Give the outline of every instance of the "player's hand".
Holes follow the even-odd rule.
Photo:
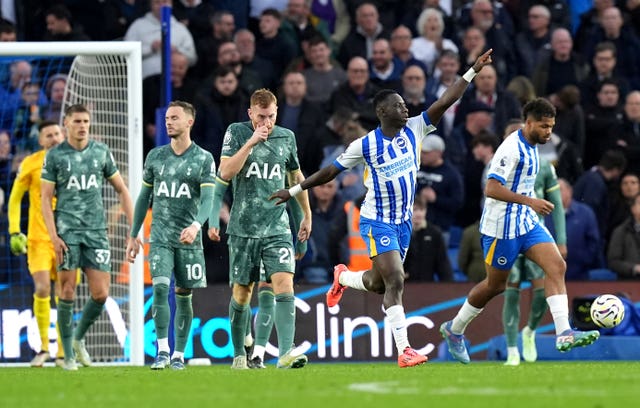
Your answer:
[[[68,250],[68,248],[66,244],[60,237],[56,235],[52,240],[52,242],[58,265],[61,265],[64,261],[64,257],[66,253]]]
[[[248,142],[250,146],[254,146],[262,142],[265,142],[268,138],[269,133],[269,129],[267,126],[263,125],[257,127]]]
[[[10,241],[10,248],[12,253],[17,256],[18,255],[27,254],[27,236],[20,232],[18,233],[11,234]]]
[[[134,238],[128,237],[127,241],[126,254],[126,260],[130,263],[134,263],[137,256],[143,244],[142,240],[138,237]]]
[[[183,244],[189,244],[193,243],[199,231],[199,229],[196,225],[192,224],[191,225],[185,228],[181,231],[180,238],[180,242]]]
[[[568,252],[567,245],[565,244],[558,244],[557,246],[560,253],[563,259],[567,259]]]
[[[219,228],[212,227],[208,229],[208,236],[211,240],[215,242],[219,242],[221,239],[220,235]]]
[[[279,200],[274,204],[279,205],[287,202],[291,197],[288,190],[287,189],[283,189],[276,192],[269,197],[270,202],[271,201],[275,199]]]
[[[300,242],[306,242],[310,237],[312,226],[312,222],[311,218],[304,217],[301,222],[300,225],[297,236],[297,240]]]
[[[308,247],[307,241],[301,242],[302,241],[297,241],[295,245],[295,260],[297,261],[302,259],[305,255],[307,251],[307,245]]]
[[[476,73],[480,72],[480,71],[483,67],[492,63],[492,60],[491,55],[493,51],[493,49],[491,48],[478,57],[478,58],[472,67]]]
[[[532,198],[532,199],[529,205],[535,212],[544,216],[548,215],[552,212],[554,208],[554,204],[546,200],[537,198]]]

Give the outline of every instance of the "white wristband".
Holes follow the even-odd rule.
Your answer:
[[[300,184],[296,184],[295,186],[291,187],[288,191],[291,197],[293,197],[302,192],[303,190]]]
[[[476,71],[472,68],[471,68],[463,75],[463,79],[468,82],[470,83],[474,78],[477,75]]]
[[[197,221],[193,221],[191,225],[191,226],[195,226],[198,228],[196,229],[201,229],[202,225]]]

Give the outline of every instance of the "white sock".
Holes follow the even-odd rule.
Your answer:
[[[556,335],[559,335],[565,331],[571,329],[568,318],[569,317],[568,300],[568,296],[565,294],[561,294],[557,295],[553,295],[546,298],[547,304],[549,305],[549,309],[554,321]]]
[[[174,351],[174,352],[171,358],[174,359],[178,358],[179,359],[183,361],[184,361],[184,352]]]
[[[157,341],[158,352],[163,352],[170,353],[169,343],[168,342],[168,338],[158,338]]]
[[[251,355],[250,359],[252,359],[256,357],[260,357],[261,360],[264,361],[265,347],[266,346],[254,345],[252,357]]]
[[[248,333],[245,337],[244,342],[244,346],[246,347],[250,347],[253,343],[254,342],[253,337],[251,333]]]
[[[482,312],[483,308],[477,308],[473,306],[466,299],[464,303],[460,309],[457,314],[452,321],[451,328],[451,332],[455,334],[463,334],[466,328],[471,321]]]
[[[508,356],[518,356],[519,358],[519,352],[517,347],[515,346],[513,347],[507,347]]]
[[[523,335],[531,337],[533,334],[535,334],[535,330],[530,329],[528,325],[526,325],[523,329],[522,331]]]
[[[405,348],[410,346],[408,340],[406,320],[404,309],[402,305],[394,305],[385,310],[386,316],[391,328],[396,345],[399,355],[403,353]]]
[[[366,271],[350,272],[351,271],[340,274],[339,283],[345,286],[356,289],[360,290],[367,291],[366,287],[364,285],[362,278]]]

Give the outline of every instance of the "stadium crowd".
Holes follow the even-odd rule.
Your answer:
[[[219,162],[224,133],[230,123],[247,120],[248,97],[258,88],[268,88],[279,96],[278,124],[295,131],[301,168],[308,176],[336,158],[350,142],[377,126],[372,97],[382,88],[393,88],[405,98],[411,117],[427,109],[486,49],[493,48],[493,63],[478,74],[464,96],[445,113],[435,136],[423,145],[417,193],[419,210],[415,212],[416,242],[406,280],[482,280],[484,276],[477,232],[483,198],[483,173],[508,126],[521,117],[521,106],[537,97],[547,97],[558,111],[551,143],[540,146],[540,157],[552,162],[560,182],[566,214],[568,279],[589,279],[591,270],[611,269],[613,279],[640,279],[640,223],[638,219],[640,159],[640,0],[522,0],[517,2],[433,0],[176,0],[44,1],[1,1],[0,41],[141,41],[143,58],[144,154],[155,146],[155,109],[160,107],[161,59],[161,7],[171,5],[171,80],[173,98],[192,103],[198,112],[192,138]],[[59,120],[68,65],[43,73],[32,59],[0,58],[0,204],[0,281],[9,281],[13,270],[26,270],[19,259],[10,254],[6,212],[9,193],[22,157],[38,149],[37,126],[41,120]],[[358,255],[357,224],[364,189],[361,169],[355,168],[310,192],[314,226],[307,255],[298,265],[297,281],[329,284],[334,264],[342,263],[366,269],[367,260]],[[205,238],[208,282],[228,282],[227,243],[214,243]],[[228,211],[221,212],[222,228],[228,220]]]

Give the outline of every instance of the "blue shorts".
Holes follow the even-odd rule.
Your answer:
[[[383,253],[395,250],[400,253],[402,261],[404,261],[410,242],[412,230],[412,223],[410,219],[400,224],[390,224],[372,220],[361,217],[359,226],[361,235],[367,246],[371,258]]]
[[[500,239],[488,236],[483,234],[481,237],[485,263],[490,265],[498,269],[507,270],[511,269],[517,258],[520,253],[525,253],[528,249],[537,244],[544,243],[553,243],[555,242],[545,226],[538,223],[533,229],[524,235],[517,238],[509,239]]]

